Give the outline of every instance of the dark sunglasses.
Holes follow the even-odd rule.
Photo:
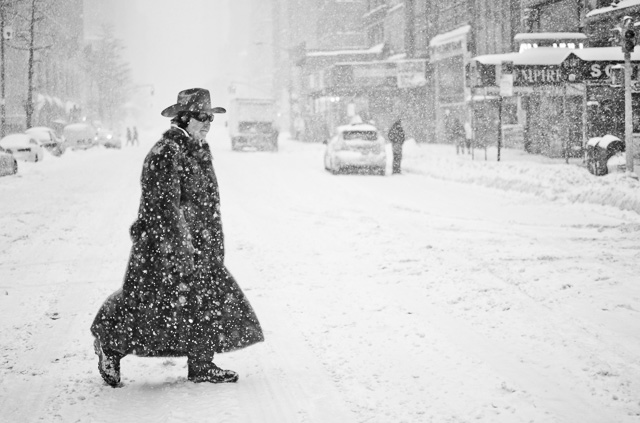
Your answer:
[[[213,122],[214,118],[214,116],[213,114],[201,113],[197,113],[199,114],[194,114],[193,117],[194,118],[199,121],[204,123],[205,122]]]

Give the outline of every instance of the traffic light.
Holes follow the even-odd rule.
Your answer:
[[[621,30],[621,45],[623,53],[629,53],[634,51],[634,48],[637,42],[637,32],[635,28],[634,22],[632,18],[626,15],[622,20]]]

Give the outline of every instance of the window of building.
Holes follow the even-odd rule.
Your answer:
[[[368,29],[368,33],[369,45],[373,46],[384,42],[384,27],[382,23],[379,23],[372,26]]]
[[[535,30],[542,32],[576,32],[580,26],[580,19],[579,12],[574,0],[563,0],[542,5],[538,9],[536,26]]]
[[[439,22],[442,31],[445,31],[453,29],[459,26],[462,22],[466,22],[467,13],[466,7],[467,3],[465,0],[451,0],[449,1],[437,3]]]

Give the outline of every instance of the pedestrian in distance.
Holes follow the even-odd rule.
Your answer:
[[[129,127],[127,127],[126,132],[126,145],[133,145],[131,128]]]
[[[392,145],[392,174],[401,174],[401,168],[402,154],[403,144],[405,140],[405,133],[401,123],[401,119],[397,119],[393,124],[390,129],[388,133],[388,138]]]
[[[114,387],[121,386],[120,361],[125,355],[187,357],[189,381],[218,383],[237,382],[238,374],[231,370],[223,370],[213,363],[214,354],[237,350],[264,340],[262,329],[250,303],[224,263],[225,254],[220,213],[220,195],[209,146],[205,139],[215,114],[226,113],[223,107],[211,107],[209,91],[201,88],[180,91],[176,103],[163,110],[161,115],[171,119],[171,126],[151,149],[144,161],[141,179],[141,199],[137,218],[129,230],[133,244],[122,287],[111,295],[100,308],[91,326],[100,374],[106,383]]]
[[[136,145],[139,146],[139,144],[138,131],[136,126],[133,127],[132,141],[132,145]]]
[[[456,148],[456,153],[459,154],[464,153],[464,151],[466,140],[466,134],[465,129],[463,125],[460,120],[451,114],[450,110],[447,109],[445,112],[445,117],[444,121],[445,127],[445,133],[447,140],[451,140],[455,144]]]
[[[464,126],[465,134],[465,145],[467,150],[467,154],[471,154],[471,147],[473,136],[473,132],[471,124],[472,123],[467,120],[466,120],[463,126]]]

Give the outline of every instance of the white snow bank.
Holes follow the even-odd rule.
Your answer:
[[[476,150],[474,159],[468,154],[456,155],[454,145],[430,144],[417,144],[412,139],[405,143],[403,167],[406,171],[428,175],[437,178],[529,193],[551,200],[600,204],[633,211],[640,214],[640,182],[623,174],[612,174],[604,176],[595,176],[589,173],[581,159],[571,159],[568,165],[564,159],[553,159],[512,149],[501,149],[501,162],[497,161],[497,148],[489,148],[487,152],[488,160],[484,160],[484,150]],[[640,167],[640,163],[636,162],[636,171]]]

